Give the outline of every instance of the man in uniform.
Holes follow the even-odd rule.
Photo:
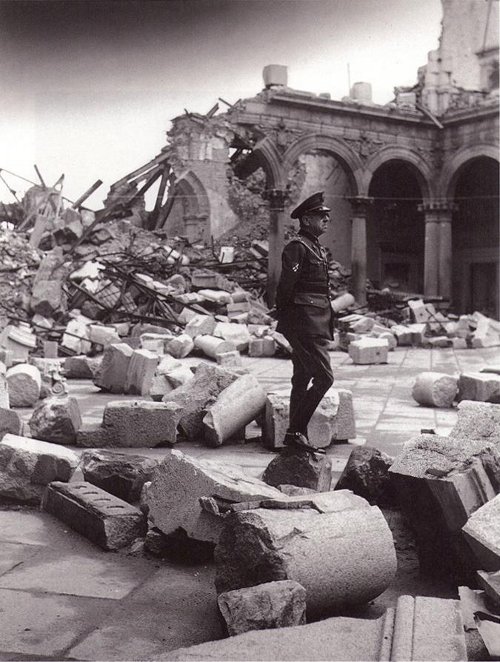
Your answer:
[[[324,192],[318,192],[306,199],[292,212],[291,217],[300,221],[299,234],[285,246],[282,256],[282,271],[276,294],[277,330],[285,336],[292,348],[293,373],[291,383],[289,426],[284,439],[285,446],[299,447],[311,452],[322,452],[309,443],[307,428],[309,421],[324,395],[334,382],[327,345],[333,337],[333,316],[330,303],[328,265],[326,250],[317,240],[328,228],[330,209],[324,206]]]

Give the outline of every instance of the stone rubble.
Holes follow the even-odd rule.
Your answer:
[[[218,596],[218,606],[230,637],[252,630],[261,630],[295,626],[306,624],[306,591],[298,582],[290,580],[282,580],[257,585],[223,593]]]
[[[160,461],[143,456],[122,453],[112,450],[97,449],[83,451],[80,462],[84,480],[129,503],[139,502],[142,490],[145,483],[151,480],[155,469]]]
[[[423,434],[406,443],[403,451],[389,468],[389,472],[399,505],[409,520],[416,536],[421,572],[434,576],[449,577],[465,583],[470,580],[476,568],[474,561],[462,534],[462,528],[473,513],[488,504],[500,491],[500,450],[489,440],[458,439],[451,434],[449,438],[431,434]]]
[[[356,618],[341,616],[326,619],[304,625],[271,630],[251,631],[221,640],[204,643],[167,652],[156,659],[163,661],[226,661],[312,660],[333,662],[351,660],[404,660],[408,662],[419,660],[446,660],[450,662],[466,662],[467,654],[462,620],[458,601],[420,596],[401,595],[398,599],[395,608],[389,608],[378,618]]]
[[[209,512],[200,504],[200,498],[207,497],[225,503],[254,501],[263,498],[283,497],[280,491],[267,485],[263,482],[246,476],[235,468],[208,461],[196,460],[176,450],[170,450],[155,471],[150,484],[147,488],[145,498],[151,522],[164,533],[169,534],[181,527],[189,537],[203,541],[217,542],[223,523],[223,517],[217,508],[213,512]]]
[[[306,590],[306,599],[308,614],[326,615],[331,609],[365,603],[381,594],[392,581],[396,568],[396,556],[391,532],[380,510],[350,492],[339,491],[324,494],[323,508],[270,509],[260,508],[232,513],[224,520],[222,532],[215,550],[216,572],[216,588],[219,593],[278,580],[291,579],[300,583]],[[365,553],[369,546],[370,554]]]
[[[69,481],[76,469],[79,462],[78,454],[60,445],[7,433],[0,442],[0,500],[30,504],[39,504],[41,500],[46,487],[53,481]]]

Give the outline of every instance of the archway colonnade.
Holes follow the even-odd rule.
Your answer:
[[[285,207],[287,196],[288,173],[301,154],[319,150],[331,154],[340,163],[348,182],[349,194],[347,198],[351,205],[351,253],[352,289],[357,301],[363,305],[366,301],[367,255],[369,248],[367,241],[367,223],[374,201],[371,186],[377,173],[388,164],[401,163],[415,178],[419,191],[415,198],[415,206],[424,225],[423,294],[428,297],[441,297],[445,300],[452,299],[452,223],[457,206],[454,200],[457,177],[464,165],[479,158],[493,159],[498,163],[498,152],[495,147],[488,144],[478,144],[460,149],[441,165],[439,172],[417,151],[398,145],[384,147],[364,160],[342,139],[314,133],[298,139],[281,152],[268,135],[256,144],[253,151],[267,175],[267,194],[271,215],[269,240],[268,301],[273,303],[280,270],[280,258],[284,243]]]

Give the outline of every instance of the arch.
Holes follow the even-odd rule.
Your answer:
[[[162,209],[163,219],[161,227],[166,230],[187,235],[190,240],[204,239],[210,236],[210,204],[208,195],[204,186],[196,174],[192,171],[185,171],[176,179],[174,191],[170,190],[167,200]]]
[[[263,168],[267,177],[267,188],[274,188],[283,189],[286,184],[281,157],[275,144],[267,135],[266,137],[256,143],[253,149],[252,154]]]
[[[176,180],[175,185],[177,192],[177,196],[185,198],[187,213],[191,215],[202,215],[210,218],[210,202],[205,187],[195,173],[191,170],[183,173]]]
[[[456,184],[461,168],[469,161],[477,158],[484,157],[490,158],[498,162],[499,160],[499,150],[498,145],[493,145],[485,143],[482,143],[471,146],[467,146],[460,149],[450,158],[444,164],[439,181],[438,190],[439,197],[446,198],[453,198]]]
[[[286,177],[286,175],[300,156],[302,154],[315,150],[320,150],[328,152],[338,158],[341,162],[351,187],[351,191],[353,196],[359,195],[361,181],[362,163],[360,158],[343,140],[320,134],[309,134],[294,141],[286,151],[283,157],[283,171]]]
[[[422,192],[422,198],[426,198],[431,196],[433,177],[433,170],[419,153],[402,146],[388,146],[382,148],[371,157],[367,162],[363,172],[362,191],[361,195],[367,195],[373,176],[378,168],[390,161],[396,160],[405,162],[411,166],[416,176]]]

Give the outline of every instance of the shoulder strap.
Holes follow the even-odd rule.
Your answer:
[[[321,246],[319,247],[320,251],[319,256],[313,249],[302,237],[298,236],[296,236],[289,241],[289,244],[293,242],[298,242],[300,243],[307,248],[307,250],[311,253],[317,258],[319,257],[326,260],[326,256],[323,251]]]

